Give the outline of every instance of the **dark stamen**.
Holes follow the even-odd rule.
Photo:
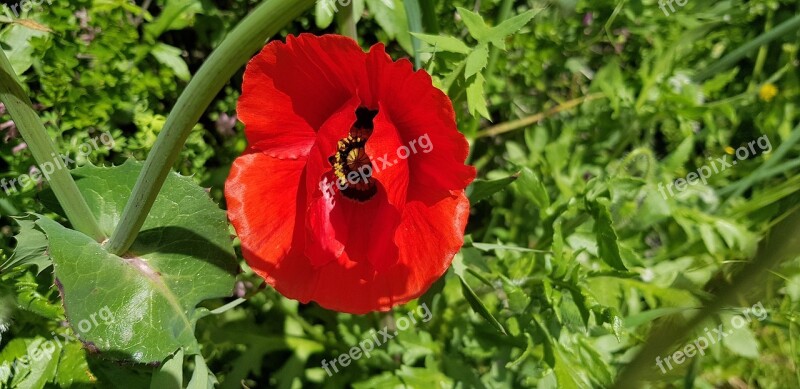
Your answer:
[[[373,121],[379,111],[372,111],[364,107],[359,107],[356,112],[357,119],[351,128],[347,137],[342,139],[338,143],[337,152],[329,158],[334,174],[341,185],[345,188],[340,192],[347,198],[360,202],[364,202],[372,198],[377,192],[376,182],[372,175],[372,164],[366,152],[366,143],[375,127]],[[350,173],[357,173],[357,178],[350,180],[354,175]]]

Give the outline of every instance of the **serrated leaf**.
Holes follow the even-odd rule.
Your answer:
[[[460,252],[453,261],[453,271],[458,276],[461,286],[463,295],[472,309],[483,318],[500,333],[507,335],[507,332],[500,322],[494,317],[478,296],[465,280],[465,274],[467,268],[463,261],[463,256]]]
[[[208,312],[196,307],[205,300],[229,296],[232,292],[237,264],[230,237],[225,213],[217,207],[204,190],[187,177],[170,174],[139,235],[128,253],[122,257],[110,254],[100,245],[87,236],[42,217],[36,222],[47,234],[56,279],[61,292],[68,320],[81,340],[109,358],[147,363],[159,363],[180,347],[198,353],[194,332],[196,321]],[[128,162],[112,169],[87,166],[74,170],[78,186],[103,230],[109,235],[117,223],[142,167],[142,163]]]
[[[492,28],[489,32],[487,36],[483,37],[483,40],[490,42],[501,49],[505,49],[504,39],[515,33],[530,22],[540,10],[530,10],[521,14],[511,18]]]
[[[507,335],[507,332],[500,322],[496,319],[486,307],[471,287],[467,283],[465,279],[461,276],[459,278],[463,295],[472,309],[487,321],[491,326],[504,335]]]
[[[599,199],[592,201],[586,201],[593,216],[595,221],[593,230],[596,236],[598,245],[598,254],[603,261],[616,270],[626,271],[627,269],[621,258],[618,237],[614,229],[607,199]]]
[[[522,314],[530,302],[530,297],[516,284],[505,276],[501,274],[500,277],[503,282],[503,288],[508,300],[510,310],[517,314]]]
[[[546,188],[538,176],[529,167],[524,167],[520,173],[520,179],[517,185],[524,195],[533,201],[536,206],[542,209],[547,209],[550,205],[550,199]]]
[[[458,13],[467,27],[471,36],[480,42],[483,42],[487,36],[491,33],[491,29],[486,24],[482,16],[477,13],[471,11],[461,7],[457,7]]]
[[[442,51],[463,54],[469,54],[472,49],[463,42],[463,41],[455,37],[449,36],[430,35],[428,34],[412,33],[412,35],[418,38],[422,41],[434,47],[434,51],[438,52]]]
[[[476,116],[479,114],[488,120],[492,120],[488,110],[488,104],[485,97],[484,87],[485,85],[485,79],[482,74],[477,73],[467,88],[467,98],[469,110],[472,116]]]
[[[467,195],[472,204],[479,202],[504,189],[518,179],[518,173],[502,179],[494,180],[475,180],[467,190]]]
[[[487,66],[488,62],[489,52],[489,48],[487,44],[481,44],[472,51],[467,58],[465,73],[465,78],[468,79],[474,75],[478,74],[482,70]]]
[[[10,258],[0,266],[0,273],[4,273],[16,267],[36,266],[38,274],[46,268],[53,264],[47,254],[47,240],[45,234],[35,226],[34,217],[15,218],[15,220],[20,227],[20,231],[15,237],[17,244],[14,252]]]

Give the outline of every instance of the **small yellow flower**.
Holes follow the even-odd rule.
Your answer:
[[[774,97],[778,94],[778,88],[774,84],[770,83],[766,83],[761,86],[759,93],[759,97],[766,102],[772,101]]]
[[[724,149],[727,154],[732,155],[734,154],[735,150],[735,149],[729,146],[726,146],[725,149]]]

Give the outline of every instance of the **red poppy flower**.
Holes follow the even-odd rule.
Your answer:
[[[475,177],[475,168],[464,165],[469,145],[457,130],[452,105],[446,95],[432,85],[431,77],[423,71],[414,72],[409,60],[392,61],[380,43],[366,53],[351,39],[337,35],[316,36],[304,34],[288,37],[286,43],[272,41],[247,66],[237,114],[245,125],[249,149],[235,161],[225,187],[229,217],[241,240],[244,257],[253,270],[285,296],[305,303],[313,301],[328,309],[359,314],[377,310],[385,311],[422,295],[447,270],[461,246],[470,208],[464,190]]]

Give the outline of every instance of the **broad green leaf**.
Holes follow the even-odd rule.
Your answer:
[[[50,253],[54,263],[54,273],[61,291],[68,321],[80,338],[108,358],[146,363],[159,363],[180,347],[198,353],[194,332],[196,321],[208,313],[197,305],[206,300],[230,296],[237,266],[225,214],[192,179],[172,173],[168,178],[142,230],[128,253],[123,257],[112,255],[86,235],[66,228],[46,218],[39,218],[37,224],[48,236]],[[74,170],[78,185],[103,230],[110,232],[116,224],[143,164],[130,161],[121,166],[110,168],[87,166]]]
[[[414,53],[412,41],[412,36],[409,32],[409,24],[403,0],[367,0],[366,3],[369,10],[374,16],[376,21],[386,33],[390,39],[395,39],[406,52],[410,54]]]
[[[488,62],[489,50],[489,46],[486,44],[480,44],[471,52],[467,58],[465,73],[465,78],[468,79],[472,76],[477,74],[487,66]]]
[[[595,220],[593,231],[596,235],[598,246],[598,254],[602,260],[614,269],[623,271],[628,270],[621,259],[618,237],[614,229],[607,199],[600,198],[593,201],[587,201],[589,209]]]
[[[60,358],[56,374],[55,382],[60,388],[82,387],[94,384],[97,385],[97,379],[91,372],[87,360],[87,351],[83,349],[83,345],[77,341],[64,344],[60,354]]]
[[[53,263],[47,255],[47,241],[46,237],[42,231],[36,228],[34,220],[30,217],[24,218],[14,218],[20,227],[20,233],[15,237],[17,245],[13,254],[7,261],[0,266],[0,273],[5,272],[13,268],[20,266],[35,266],[38,274]]]
[[[33,64],[33,59],[34,47],[30,42],[32,38],[39,37],[49,36],[48,33],[26,27],[20,24],[14,24],[3,29],[0,33],[0,40],[3,44],[2,47],[13,68],[17,75],[21,75],[27,71]]]
[[[203,357],[199,354],[195,356],[195,369],[192,377],[186,389],[213,389],[217,381],[213,374],[210,371]]]
[[[724,346],[734,353],[743,357],[754,359],[759,357],[759,349],[758,342],[750,328],[747,320],[744,316],[738,315],[721,315],[721,319],[724,324],[724,332],[726,335],[721,339]]]
[[[577,389],[585,386],[580,384],[578,371],[574,363],[568,359],[567,354],[563,346],[559,343],[555,343],[554,351],[555,361],[555,365],[553,368],[556,378],[558,384],[558,388],[563,389]]]
[[[151,389],[181,389],[183,386],[183,374],[184,354],[183,349],[179,349],[174,355],[170,356],[154,374],[150,386]]]
[[[467,86],[467,97],[470,113],[474,116],[480,115],[488,120],[492,120],[488,111],[488,107],[484,92],[485,80],[482,74],[478,73],[475,76],[472,82]]]
[[[151,53],[155,57],[157,61],[173,70],[178,78],[182,80],[187,81],[192,77],[188,66],[181,55],[181,50],[175,47],[162,43],[158,43],[153,49]]]
[[[412,35],[418,38],[422,41],[432,46],[436,52],[443,51],[464,54],[469,54],[472,49],[463,42],[463,41],[455,37],[413,33]]]
[[[485,180],[475,180],[467,190],[467,194],[472,204],[479,202],[504,189],[518,179],[518,173],[502,179],[489,181]]]

